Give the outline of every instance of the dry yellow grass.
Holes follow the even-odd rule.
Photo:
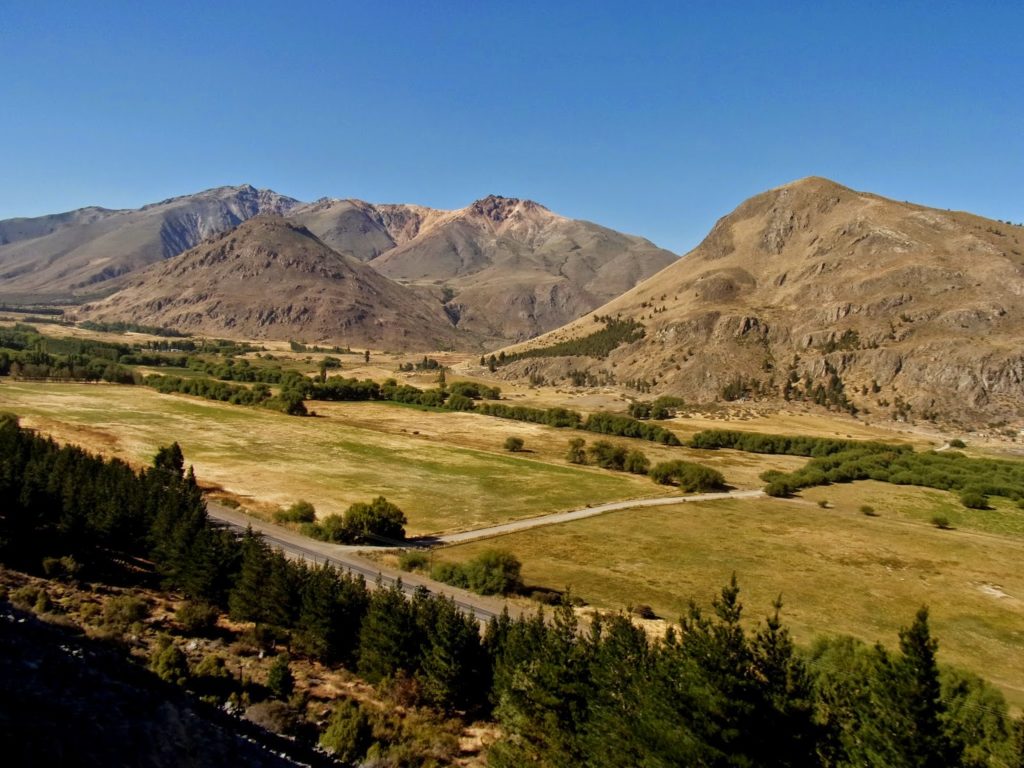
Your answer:
[[[934,629],[941,642],[940,660],[975,670],[1001,687],[1016,706],[1024,705],[1024,577],[1016,566],[1024,556],[1024,537],[939,530],[904,513],[868,518],[855,509],[822,509],[812,502],[767,499],[699,503],[626,511],[445,549],[434,556],[439,559],[464,560],[491,546],[508,549],[522,559],[527,583],[561,589],[567,586],[590,603],[612,610],[645,603],[671,621],[683,613],[691,596],[704,604],[736,572],[750,618],[765,616],[778,594],[784,598],[784,619],[800,643],[823,633],[849,633],[868,641],[894,645],[899,627],[909,623],[920,604],[930,605]]]
[[[304,497],[323,514],[342,512],[349,504],[381,494],[403,507],[410,519],[409,530],[413,535],[458,530],[612,500],[662,495],[671,491],[639,476],[568,465],[555,454],[564,450],[565,437],[554,438],[544,433],[547,428],[466,414],[433,413],[387,403],[317,404],[321,418],[301,419],[266,410],[229,405],[182,396],[162,395],[144,387],[6,382],[0,385],[0,408],[21,414],[24,424],[64,440],[138,463],[148,463],[158,447],[177,439],[201,481],[221,487],[248,501],[284,506]],[[507,435],[521,435],[536,453],[510,454],[501,448]]]

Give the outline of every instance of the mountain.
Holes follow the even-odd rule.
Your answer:
[[[358,260],[335,252],[304,227],[274,215],[250,218],[235,229],[132,276],[126,287],[101,301],[82,307],[79,317],[104,321],[126,321],[224,337],[278,340],[293,339],[380,349],[423,350],[469,345],[473,337],[456,332],[439,301],[392,282]]]
[[[719,221],[700,245],[671,266],[587,316],[524,346],[537,347],[594,333],[594,316],[610,316],[642,323],[645,337],[614,349],[604,361],[584,357],[515,361],[509,374],[537,371],[556,378],[572,369],[589,370],[600,378],[641,381],[641,387],[698,401],[753,396],[803,397],[838,408],[854,407],[902,419],[1015,420],[1024,414],[1024,228],[963,213],[938,210],[855,191],[821,178],[807,178],[755,196]]]
[[[261,213],[285,213],[297,205],[297,201],[268,190],[258,190],[248,185],[236,187],[221,187],[148,205],[136,210],[111,210],[93,207],[56,215],[0,221],[0,297],[65,298],[75,296],[86,297],[109,292],[121,276],[180,253]]]
[[[490,196],[454,212],[409,205],[374,205],[352,200],[323,201],[295,210],[290,214],[335,249],[365,261],[387,277],[408,284],[429,287],[446,303],[447,310],[460,329],[492,338],[525,339],[564,324],[606,302],[676,260],[674,255],[642,238],[623,234],[589,222],[564,218],[533,201]]]
[[[606,302],[673,262],[676,256],[642,238],[623,234],[589,222],[567,219],[532,201],[490,196],[459,210],[447,211],[406,204],[372,204],[357,200],[322,199],[308,205],[270,191],[245,186],[213,189],[132,210],[89,208],[48,216],[0,221],[0,300],[91,300],[118,290],[130,273],[178,254],[257,215],[268,213],[284,215],[312,232],[333,250],[367,263],[387,277],[428,291],[442,303],[452,322],[472,336],[504,342],[529,338],[564,324]]]

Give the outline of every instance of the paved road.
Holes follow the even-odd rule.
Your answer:
[[[416,575],[383,566],[359,555],[366,548],[338,545],[314,540],[290,530],[259,519],[208,500],[207,507],[210,518],[225,525],[243,531],[250,527],[263,536],[267,543],[293,558],[319,564],[328,563],[342,570],[363,576],[371,586],[378,580],[389,586],[401,581],[403,591],[410,595],[422,586],[432,592],[452,598],[457,606],[484,622],[499,614],[507,607],[511,616],[517,616],[522,612],[499,598],[482,596]]]
[[[682,496],[653,498],[615,502],[531,518],[513,521],[485,528],[424,538],[417,541],[424,544],[456,544],[530,529],[536,527],[573,521],[619,510],[713,500],[755,498],[765,495],[763,490],[738,490],[725,492],[697,494]]]
[[[487,597],[447,585],[422,576],[385,567],[360,555],[367,547],[340,545],[317,541],[286,528],[259,519],[209,500],[207,506],[209,517],[227,526],[243,531],[250,527],[261,534],[268,543],[293,558],[319,564],[328,563],[340,569],[363,576],[370,585],[379,581],[387,586],[401,582],[403,591],[411,595],[420,587],[451,598],[459,608],[473,615],[483,623],[507,609],[514,617],[524,612],[500,598]],[[453,544],[581,519],[613,511],[700,501],[742,498],[754,498],[765,495],[760,489],[621,501],[520,520],[480,529],[409,541],[410,545]]]

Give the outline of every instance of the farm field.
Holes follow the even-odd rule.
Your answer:
[[[823,510],[809,498],[791,500],[763,499],[721,501],[625,511],[439,550],[434,558],[461,562],[493,546],[509,550],[522,560],[526,585],[561,589],[566,587],[597,608],[614,609],[647,604],[670,623],[678,620],[692,598],[705,606],[735,571],[749,619],[757,620],[770,613],[773,599],[782,594],[783,618],[799,643],[823,633],[849,633],[869,642],[895,646],[899,627],[909,624],[918,606],[929,605],[942,661],[967,667],[1000,686],[1018,709],[1024,702],[1024,577],[1015,566],[1024,556],[1024,534],[979,532],[980,525],[940,531],[927,522],[932,504],[944,514],[956,500],[946,492],[901,488],[889,498],[880,482],[848,485],[848,496],[838,497],[837,486],[819,489],[836,507]],[[880,517],[868,517],[859,511],[859,504],[873,504]]]

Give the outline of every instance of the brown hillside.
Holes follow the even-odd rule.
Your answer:
[[[447,302],[448,311],[461,330],[498,339],[525,339],[559,326],[603,304],[675,260],[675,256],[644,239],[619,233],[591,223],[564,218],[531,201],[490,196],[455,212],[408,205],[373,205],[353,200],[322,201],[295,210],[288,216],[302,223],[337,251],[368,262],[385,276],[404,283],[428,288]]]
[[[381,349],[432,349],[471,345],[471,339],[453,328],[441,304],[387,279],[359,261],[333,251],[307,229],[275,216],[261,216],[247,221],[237,228],[135,276],[127,287],[100,302],[85,306],[80,315],[95,320],[135,322],[233,338],[316,341]]]
[[[622,383],[631,378],[655,382],[654,389],[708,402],[728,394],[824,398],[818,387],[835,392],[839,386],[856,407],[901,418],[1020,419],[1024,407],[1024,229],[964,213],[937,210],[855,191],[821,178],[806,178],[751,198],[718,222],[705,240],[681,260],[581,320],[530,343],[531,347],[594,332],[593,314],[636,319],[646,327],[645,339],[614,350],[607,360],[522,361],[509,371],[541,368],[555,376],[573,367],[602,371]]]

